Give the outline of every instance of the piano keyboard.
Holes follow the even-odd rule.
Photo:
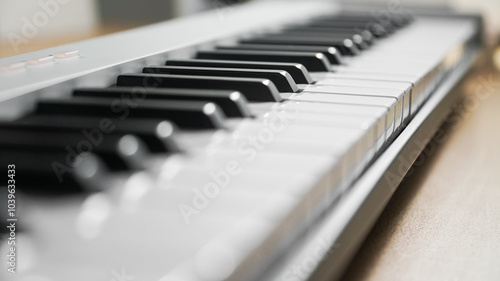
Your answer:
[[[203,281],[230,280],[332,280],[338,277],[406,171],[400,168],[395,175],[389,174],[402,157],[413,163],[417,155],[411,143],[414,137],[430,138],[450,103],[449,90],[469,66],[479,45],[480,24],[477,18],[457,15],[426,16],[405,11],[389,13],[390,20],[380,21],[359,5],[342,11],[336,3],[307,1],[273,2],[238,5],[220,17],[215,11],[104,37],[0,60],[1,110],[0,166],[6,174],[8,165],[15,165],[15,182],[3,181],[1,209],[7,209],[7,194],[16,192],[15,275],[6,269],[12,267],[8,239],[1,241],[2,280],[107,280]],[[9,238],[8,218],[2,210],[2,232]],[[28,63],[30,59],[47,57],[42,66]],[[389,181],[380,182],[389,175],[396,179]]]

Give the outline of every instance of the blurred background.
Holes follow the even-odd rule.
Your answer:
[[[5,57],[67,43],[120,31],[177,17],[192,14],[211,9],[228,9],[231,5],[251,1],[267,1],[265,0],[121,0],[88,0],[84,1],[66,0],[0,0],[0,57]],[[500,0],[494,0],[367,0],[364,2],[378,2],[382,4],[421,5],[435,5],[448,6],[466,12],[478,12],[483,14],[486,20],[487,32],[489,41],[495,41],[497,33],[500,28],[500,17],[496,16],[500,13]]]
[[[207,10],[216,9],[223,9],[240,2],[246,2],[241,0],[114,0],[88,0],[84,1],[66,0],[0,0],[0,58],[5,57],[72,42],[129,29]]]

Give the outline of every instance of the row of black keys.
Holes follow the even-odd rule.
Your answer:
[[[108,168],[115,171],[140,169],[144,168],[145,160],[149,152],[179,152],[178,146],[175,141],[171,122],[183,129],[203,129],[224,128],[224,117],[252,117],[246,101],[282,101],[278,92],[297,92],[299,84],[309,84],[313,83],[308,71],[330,71],[330,64],[341,64],[343,55],[355,55],[378,39],[409,23],[410,17],[393,17],[393,21],[385,24],[370,24],[368,17],[351,15],[332,18],[320,18],[305,26],[291,27],[277,34],[268,34],[241,40],[240,44],[232,47],[220,47],[215,51],[199,51],[195,60],[169,60],[164,67],[145,67],[142,74],[128,74],[118,76],[116,87],[104,89],[78,89],[73,92],[73,98],[66,100],[44,100],[39,102],[34,114],[14,122],[0,123],[0,142],[1,166],[14,163],[30,176],[21,176],[26,186],[81,187],[78,178],[95,176],[97,160],[89,156],[79,173],[73,173],[74,166],[81,163],[80,153],[90,151],[99,156]],[[368,27],[360,32],[356,31],[357,26]]]

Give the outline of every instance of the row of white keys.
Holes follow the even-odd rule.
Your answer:
[[[331,93],[341,95],[363,96],[393,98],[396,102],[395,109],[395,127],[398,128],[402,125],[403,121],[409,118],[410,106],[410,92],[400,90],[396,89],[353,86],[325,85],[312,85],[305,88],[305,92],[330,94]]]
[[[420,82],[421,78],[417,75],[397,73],[389,73],[381,71],[377,72],[358,71],[350,70],[346,70],[342,72],[335,72],[313,73],[311,75],[314,79],[318,81],[317,84],[320,85],[328,83],[333,85],[335,80],[338,79],[347,80],[345,79],[354,80],[354,85],[359,81],[359,85],[367,84],[374,82],[402,83],[411,85],[410,95],[409,114],[412,117],[417,108],[416,105],[421,92],[423,92],[422,85]],[[409,89],[403,86],[399,89],[402,91]],[[408,91],[404,94],[407,95]]]
[[[352,169],[360,162],[364,155],[373,155],[375,148],[375,133],[373,127],[364,127],[364,124],[356,125],[352,127],[334,122],[329,125],[323,126],[309,122],[300,122],[300,124],[293,124],[288,126],[276,136],[274,141],[266,145],[266,150],[270,152],[279,152],[287,154],[304,154],[316,157],[326,156],[342,159],[342,170],[346,172]],[[237,130],[238,138],[243,140],[253,137],[261,132],[262,125],[257,124],[248,124]],[[288,165],[283,165],[281,169],[287,169]]]
[[[47,245],[41,251],[46,262],[42,262],[36,271],[40,273],[48,272],[56,280],[101,280],[103,276],[109,275],[111,269],[127,268],[142,280],[158,280],[176,266],[186,260],[199,265],[195,272],[201,280],[209,280],[204,264],[213,262],[206,258],[206,248],[217,236],[226,235],[225,246],[232,254],[234,264],[260,244],[280,221],[301,201],[309,204],[302,203],[302,213],[307,214],[309,205],[311,210],[315,206],[313,198],[325,198],[328,184],[320,185],[316,183],[321,176],[334,173],[329,171],[336,162],[336,157],[320,155],[319,147],[302,144],[301,149],[313,148],[318,151],[300,151],[299,155],[292,155],[293,151],[285,150],[281,153],[262,151],[249,163],[244,155],[229,147],[216,147],[222,136],[231,137],[231,133],[220,131],[216,132],[186,132],[184,138],[193,140],[185,144],[189,154],[168,157],[156,183],[148,185],[148,180],[132,182],[114,189],[120,196],[110,198],[123,198],[116,206],[105,197],[90,196],[82,206],[75,226],[66,233],[58,233],[58,227],[45,229],[46,233],[37,235],[44,242],[38,244]],[[206,186],[214,183],[211,173],[227,172],[228,163],[241,162],[241,173],[230,178],[229,187],[216,196],[207,195]],[[56,270],[50,265],[69,266],[77,257],[64,253],[69,246],[73,249],[70,253],[77,253],[90,270],[80,276],[70,276],[71,270]],[[186,204],[199,213],[189,221],[179,209]],[[200,139],[213,141],[214,145],[206,147],[205,151],[195,151]],[[162,264],[151,267],[150,259],[141,259],[142,250]],[[201,200],[210,200],[209,206],[205,209],[192,203],[196,199]],[[89,203],[98,198],[97,206],[107,205],[88,213]],[[159,270],[146,272],[142,268],[154,268]],[[143,225],[146,219],[155,225]],[[59,247],[50,247],[51,243],[56,241]],[[66,241],[74,245],[60,246]],[[101,252],[101,249],[114,249],[109,252]],[[258,124],[261,129],[263,120],[258,120]],[[91,203],[90,207],[96,207],[96,203]],[[144,238],[149,242],[143,246]],[[202,193],[194,193],[195,188]],[[342,175],[336,175],[337,181]],[[83,234],[77,231],[83,229]],[[248,227],[253,228],[251,233]]]
[[[267,222],[274,217],[274,223],[278,222],[303,202],[308,202],[309,209],[302,209],[301,213],[313,212],[321,198],[338,196],[338,190],[332,190],[335,182],[346,178],[346,174],[368,154],[372,156],[376,148],[376,138],[385,139],[387,116],[387,111],[384,107],[368,106],[364,112],[362,106],[343,104],[328,104],[286,101],[280,104],[270,103],[252,104],[251,107],[258,118],[243,120],[234,120],[230,132],[219,131],[205,148],[200,146],[185,166],[187,170],[182,170],[168,181],[175,187],[191,185],[193,174],[199,174],[203,180],[197,181],[199,185],[210,181],[209,175],[220,173],[229,162],[235,161],[244,172],[232,178],[230,185],[215,198],[203,216],[217,216],[233,213],[258,221],[264,217]],[[173,280],[179,277],[196,279],[207,275],[201,269],[196,267],[196,257],[165,276],[165,280]],[[272,131],[273,137],[260,143],[261,147],[253,153],[240,154],[250,148],[243,145],[249,138],[258,139],[260,134]],[[224,233],[225,238],[216,240],[230,248],[225,241],[236,241],[228,237],[238,232],[233,230]],[[264,203],[268,197],[274,198],[282,204],[273,203],[274,208],[268,208]],[[324,173],[329,174],[323,185],[314,184]],[[290,181],[281,182],[282,176],[274,176],[285,172]],[[257,245],[262,241],[251,241],[239,239],[246,244]],[[272,123],[277,120],[282,120],[281,124]],[[277,191],[273,197],[269,195],[273,191]],[[257,178],[270,179],[263,182]],[[273,131],[271,123],[277,126]],[[240,255],[250,254],[250,249],[245,253]],[[292,197],[287,200],[286,196]]]
[[[280,103],[258,103],[251,105],[252,111],[262,115],[267,114],[273,116],[272,114],[279,116],[288,116],[292,120],[298,120],[301,122],[320,124],[324,123],[326,118],[333,118],[334,123],[330,123],[331,126],[340,126],[350,128],[359,127],[365,129],[371,128],[374,131],[376,143],[375,150],[380,148],[381,146],[393,132],[392,129],[393,120],[387,117],[387,109],[375,106],[363,106],[347,104],[319,103],[287,100]],[[371,125],[374,121],[374,126]]]
[[[352,92],[356,93],[357,86],[361,88],[375,81],[387,83],[396,83],[391,85],[375,85],[366,87],[386,88],[397,89],[405,93],[407,112],[403,112],[404,119],[413,115],[430,93],[442,76],[442,62],[449,49],[461,37],[450,31],[451,26],[441,26],[436,31],[428,28],[433,24],[422,20],[417,20],[403,32],[399,32],[385,40],[378,42],[371,48],[365,51],[359,56],[346,59],[346,65],[333,66],[334,73],[312,73],[313,78],[318,82],[314,85],[304,88],[313,89],[319,85],[353,86]],[[435,44],[436,41],[442,42],[443,33],[449,44]],[[333,92],[337,92],[343,89],[336,89],[332,88]],[[408,83],[411,87],[411,94],[408,90]],[[456,35],[450,38],[447,33]],[[347,84],[346,79],[353,81]],[[362,89],[358,89],[361,94]]]
[[[439,77],[432,76],[434,77],[428,76],[432,69],[439,66],[419,67],[413,70],[409,69],[385,68],[381,70],[376,67],[371,68],[367,66],[360,67],[354,66],[347,66],[336,69],[339,71],[331,76],[336,77],[340,76],[341,77],[356,78],[360,76],[372,79],[382,79],[391,81],[401,81],[413,84],[409,107],[413,108],[412,114],[414,114],[428,96],[436,84],[437,78]]]
[[[44,258],[34,265],[35,270],[42,278],[46,273],[50,280],[102,280],[114,270],[120,272],[123,268],[141,280],[158,280],[181,263],[187,260],[204,268],[204,263],[223,268],[225,261],[206,259],[206,247],[223,234],[225,246],[232,253],[230,262],[234,264],[260,244],[282,218],[290,212],[295,203],[305,197],[318,178],[295,173],[244,170],[239,174],[228,177],[211,174],[209,169],[192,166],[188,156],[178,155],[167,160],[165,174],[155,182],[143,175],[134,175],[126,184],[107,191],[120,196],[91,195],[81,204],[71,204],[69,209],[78,206],[78,214],[71,214],[77,221],[58,221],[37,234],[38,254]],[[218,182],[214,178],[222,181],[220,195],[207,194],[206,186]],[[74,259],[84,264],[88,270],[74,277]],[[198,268],[193,272],[198,275],[198,280],[211,280],[205,270]],[[46,209],[33,216],[39,219],[56,216]],[[182,206],[188,206],[198,213],[188,218],[181,210]],[[324,196],[323,189],[316,190],[316,197]],[[210,258],[217,257],[221,252],[211,252]],[[172,175],[175,164],[181,169]],[[310,159],[304,156],[300,161]],[[215,168],[214,173],[222,172]],[[304,214],[309,210],[302,208]],[[25,255],[26,260],[32,257]]]
[[[309,102],[343,105],[352,105],[370,107],[376,107],[385,109],[387,118],[388,129],[389,135],[386,135],[387,139],[397,129],[396,124],[402,123],[395,120],[401,120],[401,110],[398,106],[398,102],[395,98],[389,97],[366,96],[352,95],[345,95],[329,93],[321,93],[304,91],[289,96],[288,99],[292,101]],[[377,149],[380,149],[381,143],[377,144]]]
[[[237,162],[239,167],[247,171],[254,170],[258,171],[262,169],[271,172],[287,171],[289,173],[314,175],[318,178],[325,176],[332,184],[340,180],[336,173],[331,173],[331,178],[327,175],[334,164],[340,163],[339,169],[344,173],[348,172],[362,156],[373,151],[372,143],[375,137],[374,128],[364,128],[360,125],[356,128],[349,128],[338,123],[330,123],[335,127],[314,125],[312,121],[301,121],[302,124],[292,124],[272,130],[274,121],[266,122],[272,125],[265,125],[266,121],[260,120],[242,122],[233,132],[224,137],[222,132],[206,147],[190,150],[196,154],[189,165],[209,169],[223,169],[229,162]]]
[[[369,80],[358,78],[343,78],[338,77],[334,78],[329,78],[318,81],[315,85],[328,85],[343,86],[356,87],[362,89],[378,89],[373,93],[375,94],[377,90],[384,89],[396,90],[400,91],[403,96],[404,101],[403,102],[405,106],[403,108],[404,110],[402,115],[403,117],[403,123],[406,122],[411,115],[411,98],[412,84],[407,82],[388,81],[378,80]],[[383,92],[384,96],[388,93]]]

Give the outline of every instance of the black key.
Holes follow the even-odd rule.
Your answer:
[[[222,90],[179,89],[160,88],[141,88],[140,91],[141,98],[149,100],[181,100],[204,101],[209,101],[218,105],[224,112],[227,117],[252,117],[245,97],[240,93],[236,91]],[[81,97],[125,98],[131,98],[138,93],[136,88],[128,87],[117,87],[113,88],[84,88],[74,90],[73,95]]]
[[[400,28],[405,26],[409,24],[410,20],[407,16],[400,13],[390,13],[388,18],[386,15],[384,18],[377,18],[372,15],[366,14],[367,15],[355,14],[345,14],[337,15],[333,17],[328,17],[320,19],[321,20],[339,21],[360,22],[367,23],[372,22],[376,22],[385,25],[389,24],[395,28]]]
[[[314,40],[318,38],[323,39],[321,38],[326,38],[330,40],[334,40],[332,39],[339,40],[350,39],[356,46],[359,50],[364,50],[368,48],[369,46],[363,39],[360,35],[357,34],[353,35],[337,34],[331,33],[320,33],[318,32],[314,33],[308,32],[290,31],[286,31],[288,32],[284,32],[280,33],[280,35],[285,36],[292,36],[304,38],[309,38],[312,40]]]
[[[65,132],[80,133],[88,135],[106,135],[110,134],[117,135],[121,135],[130,134],[138,136],[146,145],[151,152],[180,152],[179,146],[175,138],[175,126],[168,121],[160,120],[138,119],[129,118],[124,120],[105,118],[78,116],[44,115],[32,115],[13,122],[0,122],[0,129],[12,129],[28,131],[61,132]]]
[[[391,19],[393,24],[399,27],[404,27],[408,25],[412,22],[413,19],[412,19],[411,15],[407,14],[399,13],[391,13]]]
[[[280,92],[297,92],[299,89],[292,77],[286,71],[276,70],[243,69],[233,68],[223,68],[201,67],[170,66],[162,66],[158,67],[152,66],[154,67],[147,67],[143,69],[143,73],[162,74],[185,75],[210,76],[233,77],[240,77],[257,78],[268,79],[272,81]]]
[[[369,13],[359,12],[344,11],[341,13],[322,16],[316,19],[321,19],[325,20],[332,19],[334,20],[339,19],[357,21],[363,21],[365,22],[377,20],[374,16]]]
[[[381,25],[375,22],[364,23],[342,22],[344,21],[335,22],[324,21],[320,22],[313,22],[306,25],[309,27],[323,27],[346,28],[354,30],[352,31],[366,30],[370,31],[375,37],[380,38],[387,36],[389,32]]]
[[[165,119],[171,121],[181,128],[192,129],[211,129],[224,128],[224,121],[225,117],[219,107],[213,103],[207,102],[170,100],[166,101],[155,100],[131,101],[127,99],[82,98],[76,97],[69,100],[43,100],[39,101],[36,109],[36,113],[41,114],[49,114],[64,115],[112,117],[122,120],[129,118],[136,118]],[[139,76],[143,74],[136,74]]]
[[[228,50],[216,50],[214,51],[202,51],[198,52],[196,58],[200,59],[233,60],[253,61],[276,62],[287,62],[303,64],[307,69],[309,71],[323,72],[330,71],[331,66],[326,57],[322,53],[292,52],[264,51],[258,51],[236,50],[232,51]]]
[[[392,21],[380,20],[372,16],[363,17],[365,16],[358,17],[352,16],[341,16],[337,15],[333,17],[325,17],[316,19],[312,22],[321,22],[336,23],[356,25],[361,25],[380,24],[390,32],[394,32],[397,28]]]
[[[350,38],[358,48],[358,49],[363,50],[368,49],[370,45],[367,41],[366,43],[364,39],[361,35],[356,34],[350,37]]]
[[[320,46],[329,46],[334,47],[341,52],[342,55],[351,56],[359,54],[359,49],[355,45],[353,41],[349,39],[330,39],[322,37],[305,37],[289,35],[285,34],[286,35],[278,35],[257,37],[249,39],[244,39],[240,40],[240,43],[249,44],[260,44],[283,45],[297,45]]]
[[[49,151],[33,151],[14,149],[12,148],[8,149],[0,148],[0,166],[6,168],[10,165],[15,165],[16,176],[15,179],[16,188],[26,191],[43,194],[51,193],[62,194],[75,192],[104,190],[103,179],[108,169],[96,155],[89,153],[68,156],[69,153]]]
[[[151,74],[126,74],[118,76],[117,82],[117,86],[134,87],[170,88],[195,89],[231,90],[238,91],[245,96],[247,100],[254,101],[271,101],[276,102],[281,100],[279,92],[274,84],[269,79],[251,78],[217,77],[205,76],[172,75]]]
[[[142,143],[138,138],[132,135],[118,136],[120,135],[105,135],[61,132],[49,132],[31,131],[11,129],[0,129],[1,138],[0,139],[0,148],[5,149],[15,149],[38,152],[39,151],[50,151],[66,153],[75,156],[82,153],[95,153],[105,162],[109,168],[116,171],[125,170],[139,170],[145,168],[145,157],[146,153]]]
[[[343,62],[342,56],[335,47],[317,46],[311,46],[289,45],[280,45],[258,44],[238,44],[240,45],[226,46],[217,46],[217,49],[222,50],[252,50],[281,51],[304,52],[319,52],[324,54],[328,59],[331,64],[342,64]]]
[[[369,45],[373,44],[375,39],[373,35],[370,31],[366,30],[354,30],[351,28],[322,27],[318,27],[296,26],[292,26],[284,29],[283,33],[290,32],[302,32],[314,34],[330,34],[343,35],[347,37],[361,36],[362,39]]]
[[[287,71],[292,77],[296,83],[303,84],[311,84],[313,81],[306,68],[302,64],[294,63],[266,62],[237,61],[229,60],[206,60],[199,59],[195,60],[168,60],[165,65],[180,66],[189,66],[212,67],[231,68],[254,69],[274,69]]]
[[[322,20],[316,20],[309,23],[305,26],[312,27],[328,27],[343,28],[347,28],[353,30],[368,30],[373,33],[377,37],[379,37],[378,35],[382,35],[381,38],[389,34],[389,31],[384,28],[381,24],[376,21],[356,21],[336,20],[332,20],[324,19]],[[376,34],[374,33],[379,31],[383,31],[383,34]]]

